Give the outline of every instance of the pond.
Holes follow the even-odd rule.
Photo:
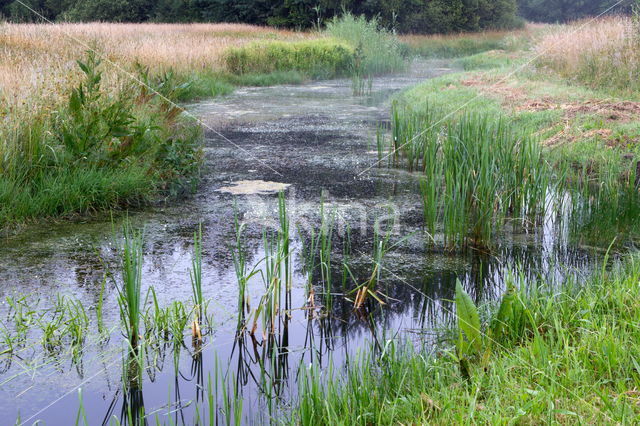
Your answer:
[[[0,314],[5,335],[14,333],[18,309],[28,337],[9,352],[0,347],[0,417],[26,423],[74,424],[79,412],[92,424],[129,423],[126,413],[142,405],[148,422],[184,424],[208,423],[210,408],[219,420],[233,418],[236,423],[268,423],[270,416],[284,413],[298,391],[297,370],[310,366],[338,368],[365,347],[384,344],[385,339],[409,339],[428,348],[437,342],[437,329],[451,320],[455,282],[458,278],[476,301],[494,300],[502,293],[506,274],[518,267],[531,276],[541,276],[556,284],[568,275],[586,274],[598,255],[569,244],[555,215],[549,215],[537,228],[513,226],[492,252],[472,250],[456,253],[432,249],[425,241],[418,174],[379,165],[375,132],[388,125],[392,95],[419,82],[452,71],[445,61],[420,61],[404,74],[376,78],[368,96],[353,96],[350,80],[320,81],[302,85],[239,89],[232,95],[188,105],[188,111],[205,122],[205,162],[199,187],[193,196],[127,214],[132,226],[144,230],[143,295],[152,287],[159,307],[192,300],[191,274],[195,231],[202,225],[202,290],[208,303],[203,342],[192,345],[190,326],[185,327],[183,346],[157,342],[144,348],[142,380],[135,392],[122,390],[128,348],[120,324],[118,301],[119,257],[114,238],[121,234],[123,216],[24,227],[18,234],[3,238],[0,248]],[[270,247],[263,231],[279,229],[279,191],[283,191],[290,228],[289,288],[271,338],[261,322],[254,334],[244,329],[242,339],[237,338],[239,297],[233,250],[236,243],[236,218],[243,227],[242,243],[250,272],[255,264],[260,272],[248,279],[246,300],[249,319],[265,293],[264,275]],[[62,296],[81,303],[73,311],[90,319],[81,348],[63,346],[49,351],[40,341],[46,327],[34,312],[54,308]],[[325,275],[305,274],[303,252],[325,217],[332,217],[331,265]],[[355,293],[341,283],[371,275],[380,235],[389,235],[389,245],[378,271],[381,303],[369,298],[366,311],[354,310]],[[107,332],[98,334],[95,323],[99,305]],[[317,283],[327,281],[327,274],[334,284],[329,291]],[[336,260],[347,251],[349,267]],[[144,309],[154,309],[150,295]]]

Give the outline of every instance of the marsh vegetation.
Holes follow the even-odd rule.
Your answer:
[[[0,384],[16,396],[17,406],[0,408],[23,424],[63,415],[78,424],[219,424],[280,423],[288,424],[501,423],[633,423],[638,420],[639,350],[636,331],[639,265],[634,249],[640,236],[637,88],[635,84],[637,21],[620,16],[562,26],[529,25],[517,31],[443,36],[397,36],[375,21],[348,14],[309,34],[238,25],[3,24],[0,47],[7,53],[2,90],[6,118],[0,126],[0,224],[6,232],[7,285],[0,310]],[[16,80],[16,69],[38,74],[35,59],[51,73],[46,79]],[[46,406],[30,390],[49,396],[67,378],[62,395]],[[49,225],[48,218],[87,218],[87,223]],[[234,182],[250,183],[241,194],[219,191]],[[145,47],[164,39],[154,57]],[[45,48],[47,38],[57,37],[56,50]],[[76,48],[75,39],[86,40],[88,47]]]

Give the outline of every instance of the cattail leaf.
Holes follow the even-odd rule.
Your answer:
[[[459,328],[473,347],[479,352],[482,348],[482,341],[481,336],[479,315],[476,307],[470,297],[463,288],[459,280],[457,280],[456,287],[455,301],[457,313],[458,324]]]

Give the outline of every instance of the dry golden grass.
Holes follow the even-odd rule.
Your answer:
[[[313,37],[311,33],[300,33],[240,24],[132,24],[87,23],[83,24],[0,24],[0,95],[11,104],[18,104],[37,97],[39,104],[56,97],[79,75],[74,61],[80,58],[90,45],[111,61],[128,70],[136,62],[149,67],[152,73],[166,71],[170,69],[181,72],[220,70],[222,66],[222,55],[226,48],[241,46],[249,42],[262,39],[296,40]],[[108,84],[115,84],[116,68],[104,66]]]
[[[538,58],[537,62],[540,68],[548,68],[567,78],[580,81],[589,85],[603,88],[612,87],[634,91],[639,88],[638,81],[640,66],[640,28],[637,22],[628,17],[619,16],[602,18],[595,21],[578,22],[548,33],[540,39],[535,48]]]

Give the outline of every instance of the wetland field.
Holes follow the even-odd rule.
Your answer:
[[[373,20],[346,14],[311,32],[292,31],[241,24],[0,23],[0,416],[6,424],[82,425],[203,424],[637,424],[640,417],[640,260],[635,249],[640,239],[640,18],[609,16],[558,25],[528,23],[516,30],[446,35],[398,35]]]

